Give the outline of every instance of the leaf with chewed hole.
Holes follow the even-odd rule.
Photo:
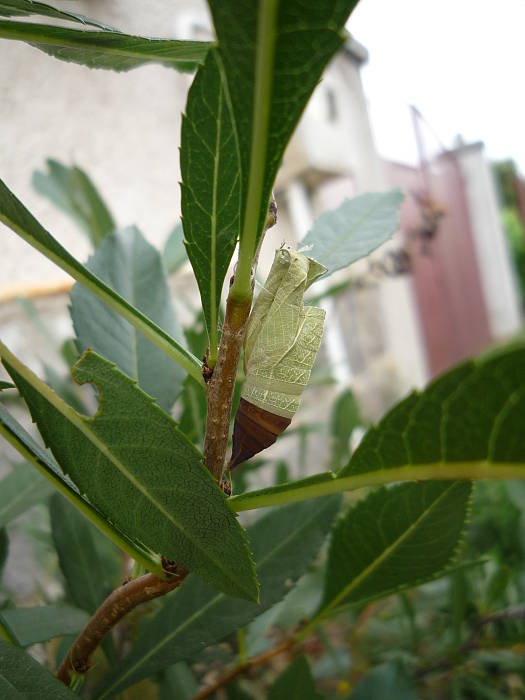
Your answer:
[[[247,529],[255,557],[261,589],[260,605],[236,600],[215,591],[191,576],[176,594],[163,599],[159,612],[142,627],[141,634],[129,654],[96,694],[98,700],[112,697],[130,685],[182,659],[190,659],[201,653],[203,648],[216,643],[252,620],[284,597],[293,583],[303,574],[322,545],[340,507],[340,496],[275,509],[258,520]]]
[[[225,497],[203,464],[201,454],[178,429],[176,423],[127,377],[111,363],[91,351],[86,351],[73,369],[74,378],[79,384],[94,383],[98,388],[99,410],[93,418],[78,414],[54,393],[4,347],[0,346],[3,362],[26,402],[45,442],[51,449],[61,468],[102,514],[131,538],[200,575],[212,585],[232,595],[256,600],[258,596],[257,582],[245,535]]]

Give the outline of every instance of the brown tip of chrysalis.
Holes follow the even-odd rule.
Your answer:
[[[231,459],[229,465],[230,469],[245,461],[275,443],[277,437],[291,424],[291,419],[274,414],[251,403],[241,398],[235,419],[233,435],[233,446]]]

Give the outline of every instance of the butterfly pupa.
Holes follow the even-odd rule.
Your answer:
[[[228,467],[232,468],[270,446],[289,425],[299,406],[302,393],[308,383],[314,361],[321,343],[325,314],[324,310],[311,306],[304,306],[303,299],[306,289],[327,270],[323,265],[285,245],[277,250],[267,281],[260,292],[250,316],[244,343],[244,366],[246,377],[234,425],[232,456]]]

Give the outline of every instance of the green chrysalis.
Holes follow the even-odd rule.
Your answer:
[[[246,378],[235,423],[231,467],[245,460],[276,441],[277,435],[285,429],[298,409],[302,393],[309,381],[311,370],[321,342],[324,324],[325,310],[311,306],[304,306],[303,299],[306,289],[327,270],[324,266],[287,246],[277,250],[267,281],[260,292],[249,319],[244,345],[244,363]]]

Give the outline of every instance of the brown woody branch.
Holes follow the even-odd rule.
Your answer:
[[[238,665],[222,676],[212,684],[204,688],[195,695],[193,700],[204,700],[214,694],[222,687],[226,685],[240,675],[248,672],[266,663],[271,659],[276,656],[286,652],[296,643],[296,639],[292,637],[275,647]]]
[[[422,666],[416,670],[415,675],[417,679],[421,678],[432,673],[439,673],[448,671],[455,666],[462,662],[465,655],[480,648],[480,638],[482,630],[489,625],[496,622],[514,619],[525,620],[525,607],[511,608],[495,612],[479,619],[470,635],[464,643],[450,656],[443,657],[427,665]]]
[[[149,573],[126,583],[114,590],[94,614],[68,651],[57,672],[56,677],[66,685],[70,684],[72,675],[86,673],[89,669],[91,656],[112,628],[128,613],[140,604],[162,596],[180,586],[187,574],[186,570],[179,570],[179,573],[172,575],[168,580],[161,580]]]
[[[217,481],[221,480],[225,462],[235,381],[241,351],[251,306],[252,299],[237,300],[228,295],[226,312],[216,366],[207,384],[207,416],[204,446],[204,463]],[[276,223],[277,213],[275,200],[272,195],[265,231]],[[260,243],[252,265],[256,265],[260,248]]]

